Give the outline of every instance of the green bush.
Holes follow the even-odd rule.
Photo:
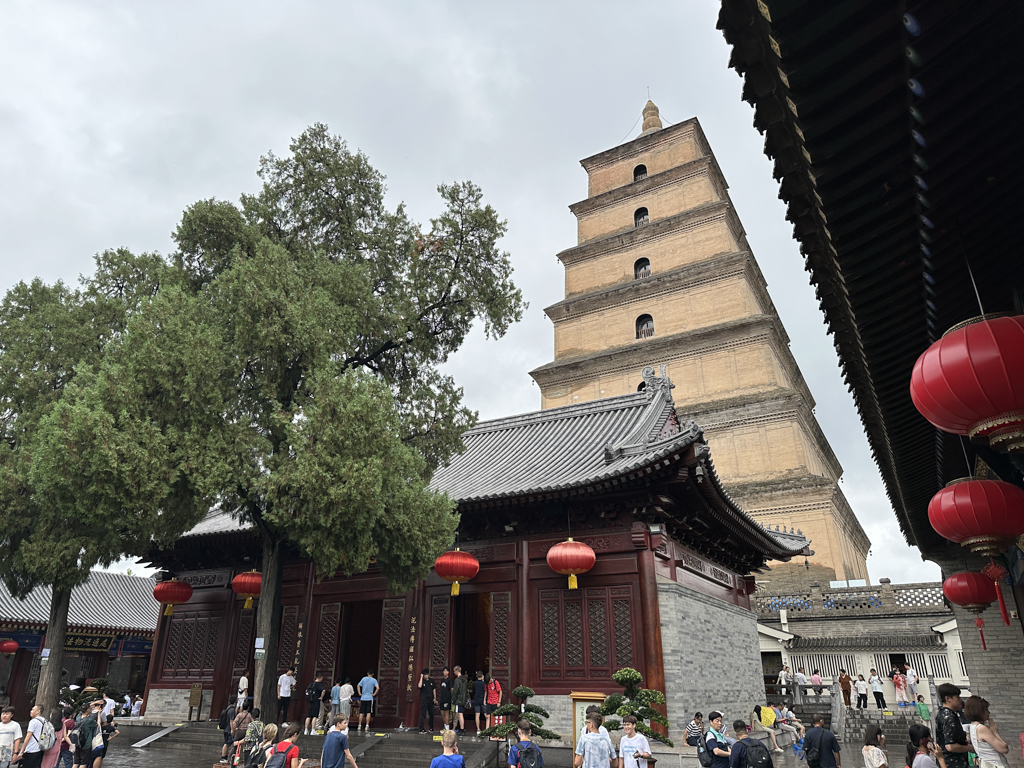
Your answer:
[[[622,694],[612,694],[605,699],[600,711],[603,717],[616,716],[622,718],[632,714],[638,719],[637,730],[651,740],[656,740],[670,746],[675,746],[668,737],[654,731],[645,721],[663,726],[667,731],[669,724],[667,718],[652,706],[665,704],[665,695],[660,691],[639,687],[643,677],[637,670],[627,667],[616,671],[611,678],[624,689]],[[608,730],[617,730],[622,727],[621,720],[606,720],[604,724]]]
[[[480,732],[477,736],[484,737],[497,736],[503,738],[514,732],[519,719],[526,719],[530,721],[532,726],[532,735],[534,739],[562,740],[562,736],[546,729],[544,720],[550,717],[549,713],[542,707],[528,703],[528,699],[536,695],[532,689],[526,686],[517,686],[511,694],[522,702],[518,705],[510,702],[502,705],[491,714],[508,718],[505,723],[493,726]]]

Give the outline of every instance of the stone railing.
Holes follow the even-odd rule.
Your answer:
[[[881,579],[878,586],[858,587],[848,587],[833,589],[812,585],[807,592],[781,594],[755,593],[754,599],[760,616],[769,618],[778,616],[781,609],[800,616],[815,615],[857,614],[862,615],[897,612],[902,613],[932,613],[949,610],[943,598],[941,583],[936,582],[892,585],[888,579]]]

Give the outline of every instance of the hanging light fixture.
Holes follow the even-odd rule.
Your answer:
[[[928,506],[929,523],[940,535],[981,555],[997,556],[1013,544],[1016,539],[1024,534],[1024,489],[1000,480],[965,478],[951,482],[933,496]]]
[[[434,569],[438,576],[452,584],[450,596],[458,596],[460,592],[460,583],[469,581],[477,575],[480,569],[479,560],[473,555],[457,548],[453,551],[445,552],[435,560]]]
[[[590,546],[582,542],[575,541],[570,537],[565,541],[557,544],[548,551],[546,558],[547,563],[551,569],[557,573],[568,576],[568,589],[576,589],[578,585],[577,575],[590,571],[596,563],[596,554]]]
[[[186,582],[179,581],[175,578],[169,581],[163,581],[156,584],[153,589],[153,595],[156,600],[165,606],[163,615],[171,616],[175,605],[188,602],[193,593],[193,588]]]
[[[943,593],[949,601],[962,607],[969,612],[979,614],[974,622],[979,630],[983,650],[987,650],[983,632],[984,622],[980,615],[991,603],[997,601],[996,588],[992,580],[981,573],[973,572],[960,572],[950,575],[943,583]]]
[[[1024,452],[1024,315],[1011,317],[987,315],[956,325],[926,350],[915,363],[910,381],[910,393],[916,408],[933,425],[946,432],[968,436],[971,440],[1002,451]]]
[[[233,591],[240,596],[245,598],[244,609],[251,609],[253,604],[253,599],[259,597],[261,591],[262,581],[262,575],[253,569],[252,571],[240,573],[233,578],[231,585]]]

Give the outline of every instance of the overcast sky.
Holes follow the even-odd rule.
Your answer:
[[[566,206],[586,196],[586,175],[577,161],[639,135],[637,119],[649,93],[669,123],[698,117],[730,185],[730,192],[817,404],[816,415],[846,471],[841,485],[874,545],[868,563],[873,583],[886,575],[896,582],[938,580],[940,571],[906,546],[891,510],[805,272],[749,106],[741,101],[741,79],[727,66],[729,50],[716,26],[718,3],[709,0],[654,3],[300,3],[26,3],[5,5],[0,40],[0,288],[34,277],[70,281],[91,270],[93,254],[109,247],[170,252],[170,233],[186,205],[208,196],[232,200],[257,189],[256,162],[265,151],[286,152],[289,139],[317,120],[326,123],[388,176],[389,203],[406,202],[414,218],[424,221],[439,211],[436,183],[471,178],[508,222],[507,248],[530,308],[522,323],[496,343],[476,333],[449,366],[484,419],[540,408],[540,393],[527,372],[553,358],[553,332],[542,308],[563,298],[563,271],[554,254],[575,243],[575,220]]]

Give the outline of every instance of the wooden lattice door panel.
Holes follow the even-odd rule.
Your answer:
[[[325,684],[332,685],[335,678],[335,661],[337,657],[337,647],[339,636],[339,626],[342,609],[342,603],[333,603],[320,605],[317,636],[316,663],[314,674],[322,673],[325,677]]]
[[[376,715],[381,716],[397,716],[399,709],[399,695],[402,685],[402,673],[405,656],[403,652],[405,643],[405,616],[406,598],[384,599],[382,620],[380,661],[377,680],[380,686]],[[411,653],[412,643],[409,643]]]
[[[430,623],[429,632],[430,644],[429,649],[430,659],[429,666],[431,675],[436,679],[440,678],[443,670],[448,664],[451,630],[451,599],[449,595],[432,595],[429,619]]]
[[[239,620],[233,664],[233,678],[239,677],[250,670],[250,660],[252,653],[251,649],[253,645],[252,632],[254,621],[254,610],[242,610]]]
[[[512,643],[513,637],[510,631],[510,622],[512,618],[512,605],[511,592],[493,592],[491,597],[490,655],[491,665],[491,675],[500,682],[503,692],[503,702],[508,702],[511,696],[512,684],[512,662],[513,652]]]
[[[221,611],[190,611],[179,609],[171,619],[168,630],[161,678],[166,679],[213,679],[222,615]]]
[[[279,674],[294,665],[297,651],[299,607],[296,605],[282,606],[281,628],[279,634],[278,665]]]
[[[540,591],[540,616],[541,678],[548,680],[608,679],[619,668],[636,666],[636,634],[638,622],[635,607],[635,592],[632,586],[588,588],[574,591],[558,589]]]

